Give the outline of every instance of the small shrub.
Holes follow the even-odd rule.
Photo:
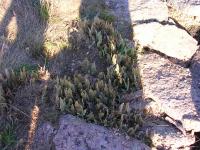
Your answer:
[[[0,138],[1,144],[4,150],[5,149],[6,149],[10,146],[14,145],[16,142],[16,137],[14,131],[15,130],[11,127],[7,127],[4,131],[0,133]]]

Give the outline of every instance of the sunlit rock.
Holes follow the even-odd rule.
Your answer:
[[[190,60],[198,48],[197,44],[199,43],[184,30],[179,28],[174,25],[169,23],[169,24],[162,25],[162,24],[157,22],[153,22],[151,23],[146,23],[138,25],[133,26],[134,32],[134,38],[141,46],[150,48],[151,49],[158,51],[168,56],[178,59],[182,61],[186,61]]]
[[[83,149],[92,149],[99,150],[104,149],[111,150],[115,149],[116,150],[142,150],[150,150],[150,148],[139,141],[135,139],[131,139],[129,140],[127,139],[123,136],[119,134],[114,134],[112,131],[100,126],[92,124],[89,124],[78,118],[70,115],[65,115],[67,116],[64,116],[60,119],[59,128],[54,138],[53,137],[53,141],[57,150],[68,149],[72,150]]]

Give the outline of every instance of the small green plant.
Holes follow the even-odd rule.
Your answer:
[[[113,15],[108,11],[104,10],[105,11],[101,11],[98,17],[103,20],[107,22],[111,23],[115,21],[115,16]]]
[[[33,82],[37,79],[39,79],[39,74],[38,70],[36,66],[31,66],[29,65],[26,64],[22,65],[18,68],[14,70],[5,70],[5,71],[2,75],[2,79],[0,81],[2,85],[3,89],[7,89],[12,90],[14,88],[20,86],[18,85],[22,85],[28,82]]]
[[[82,20],[86,19],[88,20],[92,20],[96,17],[98,17],[103,20],[107,22],[111,23],[115,21],[115,16],[112,14],[111,13],[107,7],[104,1],[100,0],[88,0],[83,2],[82,3],[82,4],[80,8],[80,16]]]
[[[48,21],[48,20],[50,16],[49,12],[50,10],[50,3],[44,0],[41,0],[40,4],[39,8],[40,6],[39,10],[41,19],[44,21]]]
[[[16,142],[16,138],[13,127],[7,127],[4,131],[0,133],[0,138],[1,144],[5,150],[9,147],[15,144]]]
[[[19,67],[14,70],[16,73],[20,73],[20,71],[24,69],[25,70],[29,73],[31,74],[32,73],[37,73],[39,68],[37,65],[23,64],[22,63]]]

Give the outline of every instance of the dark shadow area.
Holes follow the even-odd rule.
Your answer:
[[[196,118],[198,121],[199,123],[200,119],[199,120],[200,116],[200,52],[198,49],[191,62],[191,64],[190,69],[192,78],[191,89],[191,94],[194,105],[196,109],[197,114]],[[200,132],[196,132],[198,133],[195,133],[196,141],[194,145],[192,145],[192,149],[195,150],[199,150],[200,148]],[[194,118],[194,120],[195,120],[194,116],[186,116],[186,118],[191,119],[189,118]]]
[[[194,150],[199,150],[200,148],[200,132],[196,133],[195,134],[195,142],[192,146],[191,144],[191,149]]]
[[[200,29],[199,29],[194,36],[194,38],[198,41],[198,45],[200,45]]]
[[[112,24],[116,30],[122,35],[122,38],[126,38],[132,42],[133,36],[133,32],[129,10],[129,4],[128,0],[122,2],[111,0],[106,1],[98,0],[82,0],[80,5],[79,12],[79,17],[80,21],[75,20],[69,23],[71,27],[77,29],[72,32],[70,32],[68,36],[69,40],[69,47],[61,49],[59,53],[54,57],[49,59],[49,67],[50,71],[53,76],[57,75],[61,76],[68,75],[72,75],[78,70],[80,70],[80,65],[86,57],[91,62],[95,62],[96,64],[97,70],[101,71],[105,71],[107,64],[105,60],[99,57],[99,53],[97,47],[88,39],[81,35],[84,34],[81,30],[79,26],[81,21],[88,20],[92,22],[96,17],[107,22],[108,24]],[[116,16],[119,14],[121,16]]]
[[[37,63],[35,59],[31,56],[35,56],[41,51],[44,40],[44,34],[47,23],[47,19],[42,16],[43,7],[40,0],[14,0],[8,1],[4,0],[0,2],[4,6],[8,7],[3,18],[0,23],[0,35],[3,39],[0,43],[0,47],[2,48],[1,57],[1,61],[3,64],[3,68],[12,68],[26,63],[29,64]],[[11,34],[16,34],[14,39],[9,39]],[[10,28],[11,29],[8,29],[11,22],[12,24]],[[16,33],[13,33],[13,30],[16,30]],[[9,5],[9,7],[7,6],[5,5]],[[9,4],[10,1],[10,6]]]

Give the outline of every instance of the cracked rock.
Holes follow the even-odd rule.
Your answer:
[[[100,126],[88,123],[78,118],[71,115],[66,115],[60,118],[59,128],[53,140],[56,150],[67,150],[65,149],[76,150],[91,149],[100,150],[104,149],[109,150],[134,150],[150,150],[150,148],[136,139],[126,139],[124,135],[116,134],[112,131]]]
[[[164,54],[182,61],[189,61],[191,58],[195,53],[198,48],[198,42],[192,37],[184,30],[179,28],[172,24],[166,24],[164,25],[160,23],[156,22],[151,22],[153,23],[146,23],[134,26],[133,28],[134,30],[134,38],[140,45],[144,47],[148,47],[151,49],[155,50]]]
[[[198,132],[200,131],[200,118],[199,114],[200,106],[200,97],[199,90],[195,89],[193,85],[193,81],[194,79],[189,69],[180,66],[169,61],[168,59],[164,58],[157,54],[153,53],[141,55],[139,57],[139,65],[140,73],[142,80],[144,96],[152,99],[156,102],[162,111],[175,120],[182,123],[183,128],[187,131],[191,131]],[[153,109],[158,109],[157,107]]]
[[[190,16],[198,17],[200,20],[200,0],[186,0],[188,1],[184,0],[168,0],[167,2],[169,6],[173,7],[178,10],[185,14],[186,14]]]
[[[144,130],[148,131],[150,135],[151,141],[152,139],[152,144],[158,149],[178,149],[182,147],[184,147],[184,150],[186,150],[186,147],[188,147],[192,144],[195,143],[195,137],[192,135],[185,135],[172,125],[167,122],[162,120],[155,117],[153,117],[148,119],[148,123],[143,126]]]
[[[133,101],[130,106],[137,110],[142,111],[148,112],[148,114],[153,114],[146,117],[144,121],[145,123],[141,129],[140,129],[143,133],[147,133],[147,135],[151,140],[153,146],[157,149],[162,149],[160,150],[167,149],[175,149],[184,148],[184,150],[189,149],[189,146],[195,143],[195,136],[190,134],[187,134],[175,126],[167,120],[162,117],[161,118],[162,113],[163,112],[159,110],[159,106],[154,101],[138,99]],[[153,108],[154,110],[150,109]]]

